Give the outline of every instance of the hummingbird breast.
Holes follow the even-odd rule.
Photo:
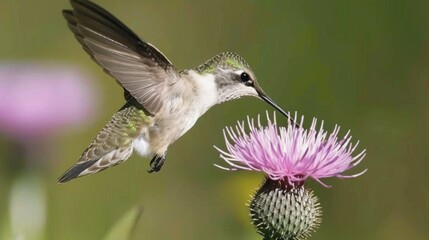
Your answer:
[[[199,75],[190,70],[186,76],[181,79],[181,84],[176,87],[175,92],[171,94],[171,98],[166,101],[163,109],[154,116],[153,123],[148,129],[148,134],[146,135],[151,149],[153,153],[161,154],[165,152],[169,145],[185,134],[208,109],[217,103],[216,88],[214,80],[214,76],[209,74],[204,76]]]

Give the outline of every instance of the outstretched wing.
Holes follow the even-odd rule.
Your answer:
[[[177,73],[172,64],[162,53],[149,43],[145,42],[114,16],[99,6],[89,1],[81,0],[70,0],[73,10],[63,10],[63,14],[76,38],[93,60],[99,64],[109,74],[117,80],[119,84],[135,98],[147,111],[153,115],[157,113],[163,105],[164,99],[168,99],[168,88],[172,86],[178,80]]]
[[[62,183],[66,182],[78,177],[96,173],[121,163],[129,158],[133,151],[133,142],[140,134],[143,128],[151,124],[152,118],[145,115],[144,111],[133,106],[129,106],[123,108],[115,114],[104,128],[99,132],[97,136],[83,153],[78,161],[59,178],[59,182]]]

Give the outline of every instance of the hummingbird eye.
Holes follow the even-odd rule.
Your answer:
[[[253,84],[253,82],[249,75],[249,74],[246,73],[246,72],[242,72],[244,73],[241,73],[240,78],[243,83],[247,86],[252,86]]]
[[[240,77],[243,82],[246,82],[250,80],[250,76],[245,72],[241,73]]]

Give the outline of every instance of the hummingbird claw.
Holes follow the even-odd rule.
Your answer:
[[[162,167],[164,163],[166,158],[164,153],[164,155],[160,156],[159,155],[155,155],[152,159],[150,163],[150,167],[151,167],[148,171],[148,173],[159,172]]]

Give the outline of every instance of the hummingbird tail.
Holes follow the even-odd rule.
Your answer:
[[[144,111],[133,106],[125,105],[112,117],[105,127],[101,130],[93,141],[83,153],[78,161],[59,178],[59,183],[64,183],[78,177],[96,173],[121,163],[129,158],[133,151],[133,141],[140,136],[141,131],[147,124],[147,118],[144,114]]]
[[[133,151],[132,145],[124,148],[114,150],[105,155],[98,159],[82,161],[78,162],[66,171],[58,180],[59,183],[64,183],[69,181],[75,178],[96,173],[117,165],[121,163],[129,158]]]
[[[88,161],[81,163],[76,164],[66,171],[58,180],[59,183],[64,183],[69,181],[73,179],[78,177],[81,173],[89,167],[93,165],[97,160],[91,160],[93,161]]]

